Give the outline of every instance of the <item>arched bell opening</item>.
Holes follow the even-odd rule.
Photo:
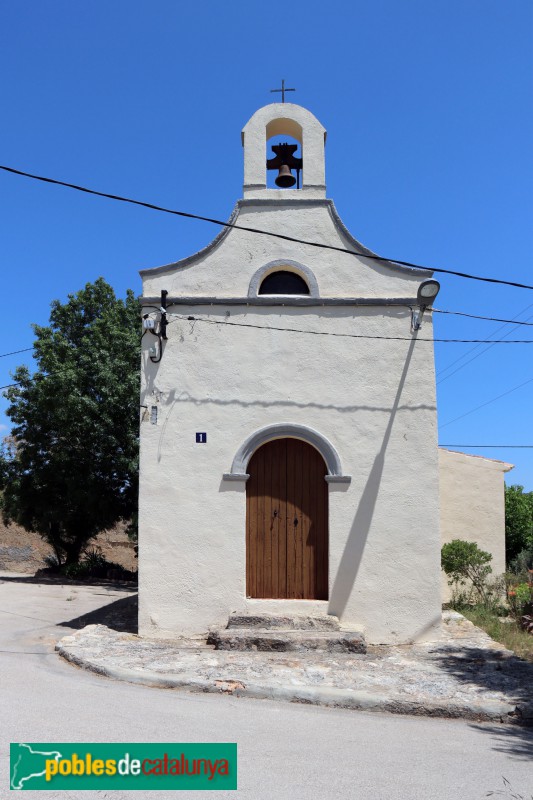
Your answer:
[[[266,177],[266,187],[273,189],[297,189],[302,188],[303,174],[303,133],[302,128],[295,120],[279,118],[270,121],[266,127],[267,156],[266,161],[267,172]]]
[[[296,148],[290,155],[301,160],[300,169],[300,187],[302,191],[301,197],[317,198],[325,197],[325,174],[324,151],[326,132],[323,126],[307,109],[292,103],[272,103],[258,110],[246,124],[242,131],[242,142],[244,150],[244,197],[250,199],[284,197],[280,188],[275,182],[280,176],[280,170],[283,166],[282,183],[292,183],[292,178],[296,179],[289,196],[292,200],[300,197],[295,191],[298,184],[297,170],[289,164],[281,163],[273,169],[266,169],[266,161],[275,158],[279,155],[272,151],[271,145],[281,145],[285,143]],[[283,153],[279,158],[287,158]]]

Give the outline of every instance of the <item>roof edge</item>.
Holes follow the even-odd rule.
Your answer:
[[[219,245],[230,232],[231,227],[223,227],[217,235],[208,245],[191,255],[177,261],[161,266],[139,270],[140,277],[157,275],[175,269],[179,269],[190,265],[196,260],[205,256]],[[233,225],[239,214],[240,209],[239,205],[240,201],[237,201],[227,222],[228,226]]]
[[[512,470],[516,465],[496,459],[477,454],[468,453],[461,451],[452,450],[448,448],[439,446],[438,450],[455,454],[458,454],[473,458],[479,459],[492,462],[503,465],[502,471],[506,473]]]
[[[359,255],[364,257],[365,255],[371,257],[373,262],[381,265],[386,268],[396,270],[407,274],[424,276],[433,275],[433,270],[422,268],[409,267],[401,265],[380,256],[365,246],[354,237],[343,222],[332,199],[327,199],[327,201],[333,221],[351,245],[357,249]]]
[[[333,200],[328,198],[276,199],[264,198],[266,199],[239,199],[236,203],[226,225],[209,244],[200,250],[182,259],[161,266],[139,270],[139,274],[143,278],[190,266],[197,260],[204,257],[221,244],[231,230],[237,219],[242,208],[258,205],[265,207],[279,208],[293,206],[297,207],[314,206],[322,206],[328,209],[333,223],[337,229],[347,241],[349,246],[354,247],[353,254],[362,258],[368,257],[372,259],[372,263],[386,269],[413,276],[427,277],[434,275],[431,269],[407,267],[381,257],[358,241],[350,232],[343,222],[336,208]]]

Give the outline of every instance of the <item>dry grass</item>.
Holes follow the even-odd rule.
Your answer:
[[[502,622],[495,613],[479,606],[461,608],[461,613],[474,624],[485,631],[491,638],[513,651],[517,656],[533,663],[533,636],[527,633],[515,622]]]

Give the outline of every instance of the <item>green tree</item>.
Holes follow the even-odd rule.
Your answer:
[[[505,486],[505,515],[506,537],[506,557],[508,562],[515,558],[522,550],[533,547],[533,492],[525,493],[522,485]]]
[[[0,460],[0,484],[3,517],[39,534],[52,546],[60,563],[75,563],[88,542],[102,530],[134,516],[137,508],[139,392],[140,371],[139,308],[132,292],[128,291],[125,300],[116,298],[113,289],[101,278],[69,297],[66,303],[52,302],[49,326],[35,326],[34,356],[38,366],[32,376],[27,367],[19,367],[14,374],[15,385],[4,392],[10,403],[7,413],[14,424],[11,441],[4,446]]]

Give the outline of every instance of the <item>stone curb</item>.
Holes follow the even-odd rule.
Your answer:
[[[184,689],[194,692],[226,694],[236,696],[368,711],[420,716],[447,718],[458,718],[479,721],[517,722],[521,713],[514,705],[497,701],[474,702],[468,703],[408,700],[393,693],[379,695],[363,690],[344,689],[335,687],[313,687],[271,686],[244,682],[237,680],[202,680],[195,676],[184,674],[178,678],[169,674],[105,666],[77,654],[58,642],[55,648],[59,655],[69,662],[79,667],[113,679],[153,687],[171,689]]]

